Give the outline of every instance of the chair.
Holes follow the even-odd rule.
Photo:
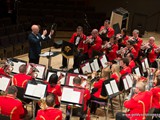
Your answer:
[[[2,114],[0,114],[0,120],[10,120],[10,117]]]

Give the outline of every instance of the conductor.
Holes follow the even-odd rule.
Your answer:
[[[51,30],[48,36],[46,36],[47,34],[47,30],[43,30],[42,36],[39,32],[39,30],[40,30],[38,25],[32,25],[31,30],[33,31],[28,35],[29,45],[29,63],[33,63],[38,64],[39,62],[39,55],[41,52],[41,41],[51,39],[52,34],[53,36],[54,30]]]

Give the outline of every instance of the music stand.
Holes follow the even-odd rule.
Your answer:
[[[99,59],[103,68],[106,68],[107,66],[107,64],[106,64],[108,61],[105,55],[103,55],[99,57]]]
[[[92,71],[96,71],[96,72],[100,71],[100,68],[98,63],[98,59],[93,59],[90,63],[90,65],[92,69]]]
[[[91,70],[90,63],[88,62],[86,62],[80,65],[80,66],[83,73],[84,74],[93,72]]]
[[[6,91],[11,82],[11,78],[1,75],[0,76],[0,90],[2,91]]]

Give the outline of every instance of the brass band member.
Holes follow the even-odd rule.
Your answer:
[[[126,74],[131,73],[131,68],[129,66],[129,62],[128,58],[124,57],[126,58],[122,58],[120,61],[120,65],[121,69],[120,72],[121,76],[125,75]]]
[[[101,37],[102,41],[109,41],[109,40],[114,34],[114,29],[110,27],[110,21],[109,20],[105,20],[104,22],[104,26],[101,26],[99,32],[99,36]]]

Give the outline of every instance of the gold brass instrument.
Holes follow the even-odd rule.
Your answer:
[[[42,98],[44,99],[41,99],[37,102],[39,102],[39,107],[43,110],[45,110],[47,107],[45,99],[47,98]]]
[[[11,73],[13,70],[13,62],[9,59],[5,60],[4,60],[0,62],[0,67],[3,68],[5,73],[9,75],[11,75]]]
[[[160,47],[156,48],[153,50],[157,53],[160,53]]]
[[[102,48],[105,49],[113,47],[112,46],[110,42],[106,42],[103,46],[102,44]]]
[[[84,41],[82,42],[85,44],[93,44],[95,40],[93,37],[86,37],[88,38]]]
[[[32,63],[28,63],[27,66],[26,74],[29,75],[30,75],[34,78],[37,78],[39,70],[38,72],[38,69],[34,66],[36,65]]]

